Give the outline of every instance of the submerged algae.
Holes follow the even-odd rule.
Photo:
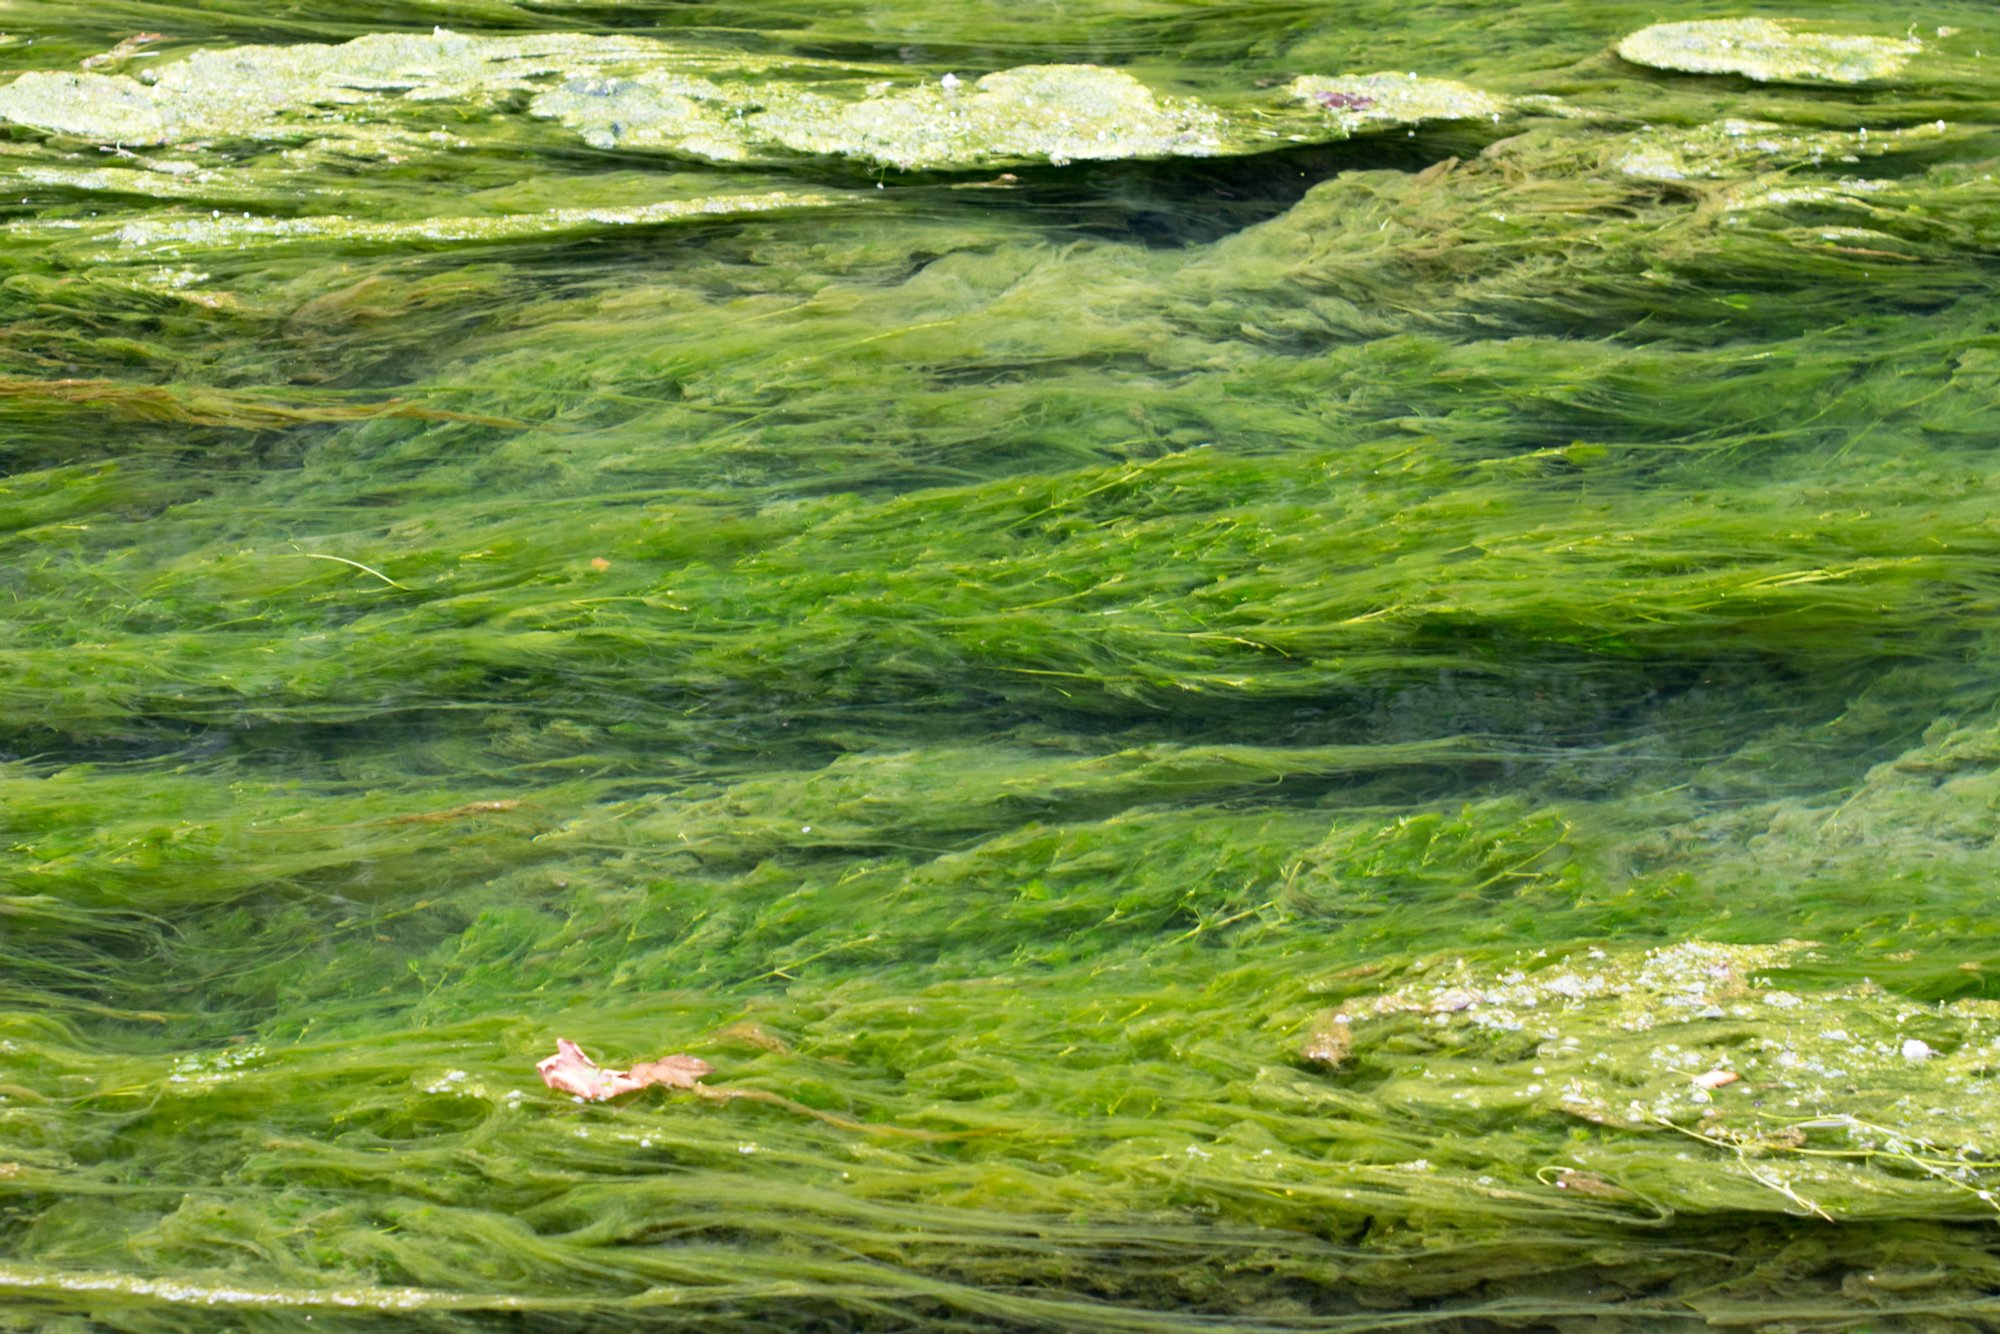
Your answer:
[[[1025,173],[1002,190],[868,189],[869,208],[718,216],[703,229],[542,231],[563,211],[826,189],[820,156],[657,179],[528,114],[572,83],[728,92],[730,70],[592,66],[410,103],[394,80],[277,115],[306,137],[181,155],[270,213],[213,230],[346,216],[375,239],[304,235],[166,262],[176,220],[108,173],[163,174],[24,134],[5,158],[29,198],[0,285],[0,648],[12,705],[0,724],[0,1290],[30,1316],[160,1329],[210,1305],[450,1326],[471,1319],[1130,1329],[1372,1328],[1409,1319],[1650,1329],[1670,1321],[1991,1320],[1996,1268],[1984,1113],[2000,935],[1993,918],[1995,339],[1984,238],[2000,227],[1982,106],[1914,96],[1870,183],[1849,178],[1878,106],[1752,87],[1725,110],[1605,62],[1551,81],[1539,56],[1479,82],[1674,114],[1583,117],[1259,160]],[[827,1120],[748,1100],[576,1108],[537,1087],[531,1066],[559,1033],[598,1051],[697,1051],[721,1086],[789,1098]],[[1277,49],[1256,95],[1239,70],[1117,73],[1108,92],[1178,87],[1286,144],[1292,117],[1334,140],[1403,85],[1308,79]],[[876,42],[878,111],[978,96],[962,51],[904,54]],[[1145,192],[1189,183],[1258,196],[1261,220],[1225,234],[1156,225]],[[418,243],[459,210],[528,224],[475,249]],[[773,34],[804,90],[859,76]],[[1332,1072],[1300,1051],[1331,1011],[1354,1032]],[[1667,182],[1619,166],[1664,144],[1690,170]]]

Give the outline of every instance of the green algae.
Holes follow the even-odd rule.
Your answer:
[[[0,1325],[116,1328],[661,1324],[974,1329],[1655,1328],[1669,1322],[1940,1328],[1991,1322],[1994,985],[1994,530],[1991,108],[1974,83],[1724,88],[1700,97],[1602,57],[1650,15],[1529,6],[1481,47],[1430,9],[1375,32],[1270,7],[1094,7],[1049,17],[883,6],[759,20],[698,6],[670,32],[622,6],[402,5],[392,18],[330,3],[285,16],[129,4],[112,12],[195,44],[127,61],[106,115],[212,116],[212,141],[100,144],[53,124],[73,75],[19,78],[0,307],[0,1145]],[[743,1096],[571,1105],[532,1074],[558,1035],[613,1063],[688,1050]],[[9,10],[68,65],[119,38],[27,4]],[[1076,96],[1136,118],[1107,141],[1022,113]],[[221,97],[231,67],[298,91],[259,108]],[[1007,178],[842,177],[847,160]],[[435,34],[475,19],[569,33]]]

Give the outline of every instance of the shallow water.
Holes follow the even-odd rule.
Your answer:
[[[0,6],[7,69],[0,108],[0,1329],[733,1327],[747,1329],[1978,1329],[2000,1319],[2000,986],[2000,687],[1998,18],[1950,3],[1907,32],[1841,3],[1788,30],[1915,40],[1903,64],[1857,84],[1650,69],[1611,50],[1648,23],[1755,13],[1615,4],[695,3],[100,4]],[[535,1077],[560,1036],[612,1066],[687,1051],[715,1066],[703,1090],[576,1103]],[[929,136],[991,70],[1085,62],[1113,111],[970,111],[972,130]],[[1379,71],[1459,82],[1452,114],[1401,112],[1402,84],[1293,81]]]

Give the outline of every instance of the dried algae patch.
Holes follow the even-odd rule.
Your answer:
[[[1689,73],[1741,75],[1760,82],[1857,84],[1891,78],[1902,71],[1909,57],[1922,51],[1922,43],[1914,37],[1899,38],[1817,32],[1797,26],[1796,22],[1761,19],[1726,19],[1657,24],[1629,35],[1617,44],[1617,53],[1627,61],[1657,69]]]
[[[1209,155],[1225,150],[1223,116],[1192,98],[1164,98],[1124,72],[1087,65],[1045,65],[1001,70],[967,82],[951,74],[898,89],[884,80],[855,96],[808,86],[735,89],[665,71],[650,71],[628,80],[575,81],[537,97],[532,110],[577,130],[596,147],[652,147],[725,162],[782,153],[856,158],[908,170],[961,170],[1036,162]]]
[[[453,150],[502,125],[553,121],[597,149],[650,151],[721,164],[783,164],[804,157],[846,158],[909,170],[973,170],[1026,164],[1247,154],[1430,120],[1496,116],[1503,101],[1454,82],[1383,73],[1298,82],[1292,96],[1325,111],[1327,89],[1351,90],[1337,114],[1313,114],[1246,94],[1235,108],[1157,91],[1125,71],[1084,63],[1022,65],[963,79],[951,72],[918,75],[893,67],[787,60],[692,44],[575,34],[511,37],[468,36],[440,29],[430,34],[375,34],[338,45],[257,46],[203,51],[133,74],[28,71],[0,90],[0,121],[127,148],[237,140],[325,140],[392,156]],[[476,110],[483,125],[467,126],[465,111]]]
[[[1582,953],[1524,952],[1511,967],[1440,962],[1392,990],[1353,998],[1309,1026],[1300,1054],[1336,1079],[1362,1078],[1385,1113],[1440,1135],[1450,1123],[1478,1125],[1502,1143],[1536,1119],[1560,1137],[1562,1124],[1598,1126],[1555,1171],[1589,1171],[1670,1208],[1753,1207],[1759,1191],[1771,1206],[1849,1219],[1908,1208],[1927,1196],[1941,1209],[2000,1207],[2000,1005],[1982,999],[1927,1006],[1869,983],[1827,990],[1785,986],[1785,973],[1814,959],[1811,946],[1790,941],[1768,947],[1691,942],[1649,950],[1591,948]],[[1689,1156],[1690,1137],[1713,1151]]]
[[[467,36],[440,29],[430,34],[378,34],[337,45],[252,46],[202,51],[134,75],[28,71],[0,90],[0,119],[61,134],[130,146],[158,145],[214,138],[273,138],[312,132],[335,132],[368,109],[450,102],[484,104],[506,93],[530,89],[548,76],[579,73],[609,62],[658,57],[669,48],[651,41],[564,34],[498,38]]]
[[[905,169],[974,168],[1044,161],[1057,165],[1076,160],[1212,155],[1225,149],[1223,117],[1192,99],[1162,97],[1124,72],[1085,65],[1046,65],[1000,70],[963,85],[956,77],[843,106],[803,97],[752,117],[754,130],[798,152],[850,154]]]
[[[579,134],[593,148],[656,150],[721,163],[742,162],[751,156],[743,120],[747,103],[710,79],[656,68],[625,77],[580,78],[568,80],[560,87],[539,92],[530,104],[532,115],[556,121]]]
[[[1417,125],[1433,121],[1498,120],[1512,108],[1509,100],[1453,80],[1421,77],[1413,73],[1380,72],[1337,76],[1301,76],[1288,87],[1293,99],[1321,110],[1327,119],[1349,134],[1365,130]]]
[[[1436,120],[1498,119],[1508,102],[1453,81],[1395,74],[1300,78],[1284,103],[1256,101],[1226,108],[1191,97],[1163,95],[1123,71],[1083,63],[1012,67],[967,80],[950,73],[911,84],[879,79],[858,90],[838,84],[774,84],[742,89],[661,69],[629,77],[573,81],[535,97],[533,113],[559,120],[597,147],[655,149],[724,162],[765,160],[786,155],[849,157],[906,170],[959,170],[1078,161],[1218,156],[1262,152],[1300,142],[1323,142]]]
[[[1630,136],[1613,157],[1613,165],[1625,175],[1644,180],[1669,181],[1722,179],[1805,166],[1817,168],[1854,166],[1867,159],[1906,154],[1940,146],[1953,137],[1953,131],[1942,121],[1880,131],[1800,130],[1771,122],[1734,119],[1691,127],[1649,127]]]

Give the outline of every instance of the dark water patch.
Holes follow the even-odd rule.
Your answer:
[[[1001,180],[976,183],[978,190],[944,184],[961,192],[963,206],[1023,217],[1049,232],[1085,235],[1162,249],[1203,245],[1285,213],[1316,185],[1345,171],[1391,170],[1417,173],[1449,158],[1475,154],[1498,135],[1482,136],[1477,130],[1426,129],[1410,134],[1385,134],[1327,146],[1306,147],[1239,158],[1130,162],[1017,169]]]

